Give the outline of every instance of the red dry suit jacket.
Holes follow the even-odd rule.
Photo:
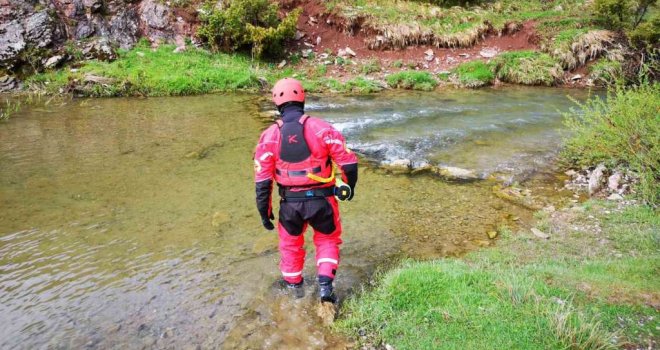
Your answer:
[[[358,160],[355,154],[346,147],[345,140],[342,134],[326,121],[313,117],[308,117],[303,124],[304,130],[304,137],[310,151],[315,158],[324,159],[329,159],[338,165],[342,173],[342,178],[353,190],[357,181],[357,164]],[[255,178],[258,210],[263,219],[271,216],[271,199],[272,187],[276,174],[276,165],[279,159],[280,153],[281,138],[280,125],[274,124],[263,132],[256,147],[254,158]],[[278,184],[294,191],[322,187],[334,186],[335,182],[334,178],[328,183],[312,183],[306,186],[289,187],[285,184]],[[284,118],[287,118],[287,111],[284,111]]]

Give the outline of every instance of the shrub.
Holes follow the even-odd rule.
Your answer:
[[[640,180],[637,190],[638,195],[647,203],[657,205],[660,199],[660,113],[660,83],[643,83],[639,86],[625,89],[619,85],[608,93],[607,99],[594,98],[583,104],[579,104],[581,112],[573,111],[565,115],[565,121],[571,133],[566,142],[561,156],[567,164],[573,166],[592,166],[603,162],[611,167],[627,166],[639,174]]]
[[[612,85],[614,84],[623,78],[623,70],[621,62],[604,59],[600,59],[594,64],[590,68],[590,75],[594,82],[600,85]]]
[[[553,85],[563,74],[563,70],[559,64],[548,54],[529,51],[518,51],[504,53],[497,57],[495,61],[496,69],[496,74],[499,79],[506,82],[530,85]]]
[[[437,86],[437,82],[429,72],[413,71],[404,71],[396,73],[387,76],[386,81],[391,87],[416,90],[431,91]]]
[[[282,54],[282,42],[294,36],[298,17],[302,9],[297,9],[289,13],[285,19],[281,21],[278,17],[278,5],[267,0],[236,0],[231,2],[227,9],[217,9],[214,4],[209,3],[203,7],[201,17],[202,24],[197,33],[199,37],[207,41],[212,49],[229,51],[249,47],[254,57],[260,57],[264,55],[278,56]]]
[[[492,84],[495,77],[492,71],[491,66],[481,61],[472,61],[459,65],[453,72],[457,74],[459,82],[462,86],[474,88]]]
[[[600,21],[614,29],[635,29],[641,23],[649,8],[655,4],[656,0],[641,0],[637,1],[631,0],[595,0],[593,3],[595,13]]]

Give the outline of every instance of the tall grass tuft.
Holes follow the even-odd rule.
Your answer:
[[[471,88],[476,88],[492,84],[495,78],[495,76],[492,70],[492,66],[481,61],[475,60],[476,61],[467,62],[460,65],[453,71],[458,77],[458,81],[460,85]]]
[[[439,84],[434,78],[431,73],[419,71],[402,71],[390,75],[386,77],[386,81],[391,87],[398,88],[418,90],[429,91],[433,90]]]
[[[4,121],[8,120],[11,116],[19,111],[20,111],[21,105],[20,101],[11,101],[8,99],[6,99],[4,104],[0,109],[0,121]]]
[[[660,204],[660,83],[643,83],[639,86],[628,88],[617,86],[608,92],[607,99],[593,98],[583,104],[578,103],[581,112],[574,110],[564,115],[566,124],[571,132],[565,143],[562,157],[567,164],[573,166],[592,166],[603,162],[611,167],[622,166],[629,167],[639,175],[640,181],[636,189],[639,196],[648,204],[655,205]]]
[[[616,340],[618,337],[618,333],[608,331],[603,328],[600,322],[594,319],[586,319],[576,311],[569,304],[557,306],[554,310],[548,310],[551,328],[564,349],[585,350],[613,350],[618,348]]]
[[[530,51],[515,51],[513,52],[507,52],[500,55],[495,60],[497,76],[500,80],[511,83],[530,85],[544,85],[548,86],[553,85],[563,76],[563,69],[552,57],[547,54]]]

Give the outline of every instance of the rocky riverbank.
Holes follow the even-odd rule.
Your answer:
[[[167,4],[154,0],[137,1],[125,0],[62,0],[29,2],[20,0],[5,0],[0,2],[0,92],[20,89],[20,80],[36,72],[55,69],[69,62],[75,63],[72,69],[83,60],[93,60],[111,61],[117,58],[116,49],[130,49],[142,38],[147,38],[151,43],[172,42],[182,46],[195,39],[196,14],[173,8]]]

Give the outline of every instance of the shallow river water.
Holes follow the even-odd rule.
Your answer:
[[[321,324],[316,312],[314,283],[307,283],[305,298],[294,300],[278,288],[277,234],[262,229],[255,207],[251,155],[259,134],[268,124],[259,115],[264,101],[255,95],[216,95],[174,98],[70,100],[25,108],[0,127],[0,348],[32,349],[37,348],[232,348],[306,349],[341,348],[347,341]],[[573,90],[512,88],[506,90],[452,91],[440,93],[390,93],[364,97],[321,97],[308,102],[309,112],[331,120],[345,133],[351,146],[363,156],[355,200],[341,205],[344,228],[342,261],[336,283],[340,298],[346,298],[378,269],[404,257],[427,258],[457,255],[490,243],[485,233],[502,224],[517,225],[511,218],[529,219],[531,212],[492,195],[493,182],[449,183],[432,177],[393,175],[372,165],[399,159],[471,168],[484,175],[495,173],[522,179],[548,168],[548,160],[559,144],[560,113],[571,106],[567,93],[581,100],[587,93]],[[314,263],[308,258],[304,279],[314,281]]]

